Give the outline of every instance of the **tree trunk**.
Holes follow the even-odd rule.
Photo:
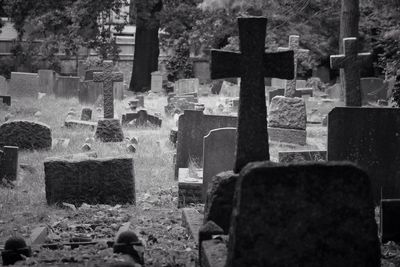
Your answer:
[[[339,46],[339,50],[340,54],[344,53],[343,48],[343,39],[347,37],[354,37],[359,38],[358,28],[359,30],[359,20],[360,16],[359,5],[359,0],[341,0],[341,4],[340,31]],[[341,99],[343,102],[345,93],[344,91],[345,85],[343,69],[340,70],[341,92]]]
[[[161,11],[162,5],[162,0],[152,1],[154,4],[145,4],[141,1],[151,1],[147,0],[136,0],[136,9],[137,13],[136,20],[135,48],[134,55],[134,59],[132,75],[129,90],[136,92],[144,92],[150,90],[151,82],[151,73],[158,70],[159,44],[158,32],[160,25],[159,20],[156,15]],[[146,14],[150,14],[150,17],[146,16],[142,18],[141,14]]]

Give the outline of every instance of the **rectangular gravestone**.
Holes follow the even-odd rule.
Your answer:
[[[328,114],[328,161],[340,161],[347,160],[355,163],[367,171],[371,179],[375,202],[378,203],[381,197],[388,199],[393,198],[400,198],[400,110],[395,108],[368,108],[346,107],[336,107]]]
[[[233,267],[244,266],[367,266],[380,267],[380,244],[378,238],[373,199],[368,175],[360,169],[348,163],[308,163],[288,165],[281,164],[275,165],[270,162],[255,162],[247,165],[242,171],[236,184],[234,206],[231,219],[231,225],[229,234],[227,266]]]
[[[178,128],[177,155],[175,169],[175,178],[177,178],[179,168],[187,168],[191,160],[198,162],[201,167],[203,154],[203,139],[211,130],[219,128],[230,127],[237,127],[237,117],[209,115],[204,115],[202,111],[185,110],[183,115],[179,116]]]
[[[9,94],[12,96],[17,96],[36,97],[38,96],[39,88],[39,75],[36,73],[34,73],[12,72],[9,87]]]
[[[4,147],[0,147],[0,150],[4,152],[0,156],[0,179],[4,179],[8,180],[13,181],[17,180],[18,170],[18,147],[12,146],[2,146]]]
[[[178,95],[189,93],[198,93],[199,87],[199,79],[195,78],[193,79],[181,79],[175,82],[175,85],[174,92]]]
[[[65,98],[69,98],[78,97],[79,95],[79,84],[80,80],[79,77],[59,76],[56,82],[55,88],[55,92],[54,92],[56,97]]]
[[[282,151],[278,152],[278,158],[280,163],[291,163],[295,162],[314,161],[326,161],[327,157],[327,151]]]
[[[117,100],[121,101],[124,100],[124,91],[125,85],[124,87],[124,82],[114,82],[113,86],[114,94],[114,99]]]
[[[84,104],[94,104],[97,100],[103,93],[103,84],[101,83],[97,83],[93,81],[84,81],[79,83],[79,103]]]
[[[226,171],[233,170],[235,159],[236,138],[237,134],[237,128],[223,128],[215,129],[211,130],[208,135],[204,137],[203,148],[203,201],[206,198],[208,185],[211,181],[212,177],[219,173]]]
[[[119,158],[83,159],[48,158],[44,163],[46,198],[49,205],[65,202],[77,205],[84,203],[91,204],[116,204],[135,203],[135,193],[134,164],[132,158],[124,157]]]
[[[162,91],[163,77],[162,73],[160,71],[156,71],[151,73],[151,92],[156,93],[158,93]]]
[[[40,92],[45,93],[49,95],[54,93],[54,89],[56,80],[56,73],[52,70],[44,69],[40,69],[42,70],[38,70],[39,80],[39,88]]]

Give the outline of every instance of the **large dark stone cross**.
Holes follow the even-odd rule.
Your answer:
[[[114,119],[114,99],[113,82],[123,82],[123,73],[119,72],[113,72],[113,61],[104,61],[102,65],[104,69],[103,72],[94,72],[93,77],[94,82],[103,82],[103,87],[104,109],[104,119]]]
[[[345,101],[346,106],[362,106],[362,97],[360,83],[360,67],[368,63],[370,59],[371,53],[358,53],[358,45],[357,38],[353,37],[348,38],[343,38],[343,45],[344,55],[332,55],[330,58],[331,68],[333,69],[340,68],[344,69],[344,79]]]
[[[272,53],[265,53],[265,43],[267,19],[262,17],[247,17],[238,19],[240,44],[241,53],[230,52],[217,50],[211,50],[211,79],[218,79],[236,77],[241,77],[237,138],[236,151],[236,160],[234,170],[237,174],[249,162],[269,160],[269,154],[268,131],[266,117],[267,112],[266,105],[264,77],[272,77],[284,79],[293,79],[294,75],[294,55],[293,51],[289,51]]]

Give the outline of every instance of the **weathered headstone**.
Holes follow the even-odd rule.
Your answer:
[[[177,155],[175,169],[175,178],[178,178],[179,168],[188,168],[190,160],[197,162],[201,167],[203,154],[203,139],[211,130],[219,128],[230,127],[237,127],[237,117],[209,115],[204,115],[202,111],[185,110],[183,115],[179,116],[178,128]]]
[[[96,138],[103,142],[122,142],[124,137],[121,125],[119,120],[114,118],[114,99],[113,82],[123,82],[123,74],[120,72],[113,72],[113,61],[104,61],[103,63],[104,71],[94,73],[94,82],[103,82],[104,111],[104,119],[98,121],[98,123],[95,134]]]
[[[294,52],[294,76],[292,80],[290,80],[286,81],[285,94],[286,97],[294,97],[296,92],[297,72],[299,61],[306,60],[309,56],[309,50],[299,48],[299,39],[300,37],[296,35],[290,35],[289,38],[289,43],[287,48],[280,47],[279,46],[278,51],[286,51],[290,50]]]
[[[175,86],[174,90],[177,95],[179,95],[189,93],[198,93],[199,87],[199,79],[195,78],[193,79],[181,79],[175,82]]]
[[[0,147],[0,151],[2,151],[2,153],[0,153],[0,180],[2,179],[6,179],[11,181],[15,181],[17,179],[18,171],[18,147],[12,146],[3,146],[5,147]]]
[[[134,167],[132,158],[125,158],[86,159],[47,158],[44,164],[46,195],[47,203],[50,205],[65,202],[77,205],[84,203],[91,204],[116,204],[135,203],[135,190]]]
[[[157,116],[149,114],[146,110],[142,109],[135,113],[128,113],[123,115],[122,118],[122,125],[130,124],[133,120],[133,124],[137,127],[150,126],[157,127],[161,127],[162,123],[162,119]]]
[[[163,77],[162,73],[160,71],[156,71],[151,73],[151,92],[156,93],[158,93],[162,91]]]
[[[39,91],[43,93],[45,93],[49,95],[54,93],[54,91],[56,80],[56,73],[52,70],[44,69],[40,69],[42,70],[38,70],[39,80]]]
[[[234,166],[235,153],[236,141],[236,128],[222,128],[216,129],[210,131],[208,135],[204,137],[203,150],[203,200],[205,201],[206,198],[208,185],[211,181],[212,177],[221,172],[232,170]]]
[[[6,122],[0,125],[0,143],[9,146],[16,146],[22,149],[29,149],[33,150],[44,149],[50,149],[52,145],[52,141],[51,130],[47,125],[40,123],[28,121],[9,121],[11,122]]]
[[[306,124],[307,118],[305,101],[300,98],[296,98],[281,96],[275,96],[272,100],[269,106],[268,121],[268,131],[271,142],[272,141],[288,143],[292,143],[305,146],[307,133],[306,130]]]
[[[103,85],[104,84],[91,81],[84,81],[79,83],[79,103],[84,104],[94,104],[102,94],[103,92]]]
[[[360,169],[350,164],[342,163],[322,163],[283,165],[274,166],[269,162],[260,162],[247,165],[240,174],[236,186],[228,246],[228,258],[225,266],[372,266],[376,267],[380,266],[380,245],[377,233],[377,227],[374,216],[374,207],[368,175]]]
[[[39,77],[37,73],[12,72],[9,87],[9,94],[12,96],[18,96],[37,97],[37,95],[39,91]]]
[[[339,68],[344,69],[344,79],[345,100],[346,106],[362,106],[362,97],[360,85],[360,68],[368,63],[370,59],[371,53],[358,53],[358,43],[357,38],[343,38],[343,45],[344,55],[334,55],[330,57],[331,68],[335,69]]]
[[[273,77],[285,79],[291,79],[294,77],[293,66],[294,51],[290,51],[274,53],[265,53],[265,43],[267,19],[259,17],[238,18],[240,46],[241,53],[211,50],[211,79],[218,79],[236,77],[241,77],[240,92],[240,98],[238,122],[238,129],[236,153],[236,161],[234,171],[239,172],[241,168],[250,162],[264,160],[269,160],[268,133],[266,119],[266,105],[264,77]]]
[[[268,91],[268,98],[270,104],[272,100],[275,96],[284,96],[285,90],[284,88],[279,88],[277,89],[276,89]]]
[[[56,97],[65,98],[69,98],[78,97],[79,93],[79,77],[59,76],[56,81],[55,90],[54,88],[54,93]]]
[[[380,198],[393,199],[400,198],[400,152],[398,148],[400,147],[400,110],[393,108],[377,108],[337,107],[330,112],[328,118],[328,161],[341,161],[345,160],[353,162],[367,171],[371,180],[375,202],[379,203]]]
[[[92,109],[90,108],[83,108],[81,112],[81,120],[84,121],[90,121],[92,118]]]

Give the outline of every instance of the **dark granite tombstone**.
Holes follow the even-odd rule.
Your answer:
[[[371,180],[375,202],[378,203],[381,197],[388,199],[400,198],[400,134],[400,110],[393,108],[377,108],[337,107],[330,112],[328,118],[328,161],[340,161],[347,160],[355,163],[367,171]]]
[[[357,38],[343,38],[343,45],[344,55],[335,55],[330,57],[331,63],[331,68],[334,69],[340,68],[344,69],[344,80],[345,98],[346,106],[362,106],[362,97],[360,85],[360,68],[369,62],[371,54],[369,53],[358,53],[358,45]]]
[[[285,165],[273,165],[269,162],[257,162],[248,164],[242,171],[236,185],[229,237],[227,267],[244,266],[372,266],[376,267],[380,266],[380,245],[377,233],[377,227],[374,216],[374,205],[368,175],[360,169],[348,163],[317,163]]]
[[[389,241],[400,242],[400,199],[382,199],[380,207],[380,227],[381,243],[385,243]]]
[[[273,53],[265,53],[265,43],[267,19],[262,17],[238,18],[240,46],[241,53],[211,50],[211,79],[217,79],[239,77],[241,78],[240,91],[240,98],[238,120],[238,129],[236,151],[236,159],[234,171],[239,172],[241,168],[250,162],[262,160],[269,160],[268,131],[266,120],[266,106],[264,77],[273,77],[285,79],[292,79],[294,76],[294,52],[290,51]]]
[[[135,202],[135,187],[133,159],[128,157],[123,157],[119,158],[89,159],[75,159],[53,158],[46,159],[44,166],[46,194],[47,203],[50,205],[65,202],[78,205],[83,203],[94,204],[122,204]]]
[[[178,128],[177,155],[175,169],[175,178],[178,177],[179,168],[187,168],[190,160],[195,161],[201,165],[202,164],[203,150],[203,139],[211,130],[219,128],[230,127],[237,127],[237,117],[226,116],[204,115],[202,111],[185,110],[183,115],[179,116]]]
[[[0,155],[0,180],[4,178],[8,180],[14,181],[17,179],[18,169],[18,147],[12,146],[5,146],[1,148],[0,147],[0,151],[4,152]]]

